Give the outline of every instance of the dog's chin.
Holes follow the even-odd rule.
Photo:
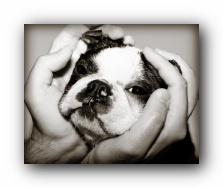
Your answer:
[[[71,121],[75,127],[79,130],[80,134],[83,135],[84,139],[88,144],[92,145],[96,145],[102,141],[110,137],[112,137],[103,129],[102,125],[103,123],[99,119],[95,113],[89,109],[84,107],[74,110],[76,111],[71,115]]]

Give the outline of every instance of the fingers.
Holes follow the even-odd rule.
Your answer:
[[[72,51],[69,46],[64,47],[64,48],[57,52],[39,57],[29,75],[28,80],[25,86],[25,102],[35,121],[41,131],[46,135],[58,138],[68,134],[72,127],[69,122],[62,118],[57,106],[60,98],[62,94],[56,87],[50,87],[53,79],[53,72],[57,71],[64,67],[72,55]],[[57,121],[54,121],[56,117]]]
[[[184,82],[184,80],[181,76],[179,72],[179,71],[176,70],[173,65],[170,64],[165,58],[161,56],[151,49],[147,47],[148,48],[145,48],[143,52],[148,61],[158,70],[159,74],[163,79],[168,86],[174,86],[178,84],[180,83],[178,82]],[[170,76],[169,72],[174,73]]]
[[[87,28],[98,30],[102,30],[102,32],[110,37],[110,38],[114,40],[119,39],[124,37],[124,30],[120,27],[112,25],[107,24],[103,25],[96,24],[92,25],[93,24],[89,24],[85,26],[89,27]]]
[[[60,33],[53,42],[53,43],[50,49],[49,54],[53,53],[57,51],[63,47],[68,45],[73,51],[74,49],[70,62],[63,71],[58,74],[59,77],[60,75],[60,79],[54,79],[53,81],[53,85],[57,87],[59,86],[60,84],[59,89],[63,89],[68,82],[72,73],[74,67],[76,62],[79,58],[81,54],[86,52],[87,46],[82,40],[79,40],[83,33],[85,33],[88,29],[86,26],[82,25],[67,25]]]
[[[156,68],[159,73],[159,74],[164,81],[168,86],[168,90],[170,93],[171,97],[170,104],[170,108],[167,119],[167,124],[173,125],[177,124],[181,125],[182,124],[178,121],[181,120],[185,120],[187,113],[187,94],[186,90],[187,90],[185,81],[177,70],[164,58],[152,50],[152,49],[147,48],[144,50],[144,54],[148,61]]]
[[[121,38],[125,37],[124,36],[124,30],[120,27],[119,27],[112,25],[104,25],[100,27],[100,28],[104,34],[107,34],[111,39],[115,40]]]
[[[87,44],[81,40],[80,39],[77,43],[77,45],[74,51],[73,52],[70,62],[69,66],[66,67],[66,74],[63,75],[63,79],[65,83],[68,83],[69,79],[70,81],[70,76],[71,76],[74,69],[75,65],[79,58],[80,58],[81,54],[84,54],[87,50]]]
[[[180,56],[163,50],[157,49],[154,51],[156,52],[168,60],[172,60],[174,59],[179,65],[181,67],[182,73],[183,78],[186,80],[187,85],[188,103],[188,117],[190,116],[194,109],[198,100],[198,81],[195,74],[191,68]]]
[[[182,77],[179,72],[175,69],[173,65],[172,65],[164,58],[149,48],[145,48],[143,52],[148,61],[156,68],[159,73],[159,74],[164,81],[168,86],[168,90],[170,93],[171,97],[170,108],[170,112],[174,114],[174,116],[178,116],[178,119],[184,118],[186,113],[187,115],[187,101],[186,84],[185,80]],[[169,119],[168,121],[172,122],[174,120]]]
[[[69,45],[73,50],[75,49],[79,39],[82,35],[84,33],[89,29],[86,26],[82,25],[67,25],[59,34],[53,42],[53,43],[50,49],[49,53],[53,53],[57,51],[63,47]]]
[[[64,47],[60,50],[59,51],[52,54],[47,55],[42,57],[42,61],[46,64],[47,68],[52,72],[56,72],[63,68],[69,60],[71,57],[73,51],[70,46],[66,46]]]
[[[154,141],[158,136],[163,127],[166,117],[168,109],[169,99],[169,95],[167,91],[163,89],[159,89],[152,94],[149,100],[146,105],[142,114],[138,120],[133,125],[130,131],[128,131],[122,135],[118,137],[111,139],[106,140],[102,142],[95,148],[94,148],[84,160],[83,163],[127,163],[134,162],[142,158],[146,153],[151,146]]]
[[[148,61],[158,70],[159,74],[168,86],[168,90],[170,95],[170,102],[169,109],[164,127],[161,133],[148,154],[157,153],[162,150],[169,145],[185,137],[187,129],[186,125],[187,117],[187,89],[185,81],[180,74],[166,59],[155,52],[151,49],[147,48],[144,50],[144,54]]]
[[[95,28],[100,29],[111,38],[115,40],[116,39],[122,38],[124,37],[124,41],[123,39],[124,44],[134,45],[134,41],[132,37],[130,36],[124,36],[124,33],[123,29],[119,27],[110,25],[103,25],[99,28],[100,25],[69,25],[64,28],[56,38],[53,43],[50,49],[49,54],[56,52],[64,46],[68,45],[74,50],[71,58],[69,64],[63,69],[64,70],[57,75],[60,76],[60,80],[58,79],[54,79],[53,84],[54,86],[58,87],[58,85],[61,85],[60,89],[64,88],[66,84],[69,80],[75,65],[80,56],[80,55],[85,53],[87,49],[87,45],[81,40],[79,40],[83,33],[85,33],[90,27],[90,29],[94,29]]]
[[[134,40],[131,36],[127,35],[125,36],[124,37],[123,44],[124,42],[124,44],[133,46],[134,44]]]
[[[132,45],[133,47],[134,43],[134,39],[131,36],[127,35],[125,36],[124,30],[120,27],[112,25],[102,25],[102,26],[97,28],[96,30],[102,30],[103,33],[108,35],[111,39],[116,40],[122,38],[123,38],[123,43],[127,45]]]
[[[71,57],[73,51],[72,50],[70,47],[71,46],[66,46],[59,51],[52,54],[47,55],[39,57],[30,73],[28,80],[26,85],[37,91],[38,90],[45,89],[49,87],[51,85],[53,77],[53,72],[59,71],[61,69],[65,66]]]
[[[99,28],[100,25],[68,25],[63,29],[53,42],[53,43],[49,51],[49,53],[53,53],[57,51],[64,46],[69,45],[73,50],[76,48],[78,41],[82,35],[84,33],[90,28],[92,29],[96,27],[97,31],[99,29],[101,29],[103,33],[108,35],[111,39],[115,40],[117,39],[124,38],[124,44],[127,44],[134,45],[134,41],[132,37],[130,36],[124,36],[124,31],[121,27],[110,25],[103,25],[100,27]]]

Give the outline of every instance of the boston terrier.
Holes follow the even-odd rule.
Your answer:
[[[147,100],[154,91],[159,88],[167,88],[167,86],[161,78],[156,70],[146,59],[140,49],[132,46],[123,44],[123,39],[113,40],[99,30],[95,31],[90,30],[83,34],[82,39],[88,46],[86,53],[81,55],[78,61],[76,62],[75,67],[69,81],[59,102],[59,109],[62,115],[70,120],[84,138],[87,143],[92,146],[96,145],[103,140],[121,135],[130,129],[132,125],[138,118],[142,112]],[[192,162],[194,149],[189,133],[188,133],[185,139],[174,145],[173,147],[162,153],[155,158],[146,162],[151,163],[187,163]],[[170,62],[182,73],[179,66],[173,59]]]

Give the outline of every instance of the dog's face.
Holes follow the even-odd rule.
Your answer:
[[[69,117],[72,123],[79,129],[80,133],[84,136],[86,141],[91,144],[97,144],[102,140],[120,135],[130,129],[132,125],[140,115],[146,102],[153,91],[161,87],[165,87],[165,83],[160,78],[156,71],[144,57],[140,49],[131,46],[119,45],[111,46],[111,45],[88,50],[84,55],[83,53],[75,66],[72,76],[59,103],[59,108],[62,115]]]

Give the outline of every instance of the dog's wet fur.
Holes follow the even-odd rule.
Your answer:
[[[89,46],[85,54],[82,54],[76,64],[70,79],[64,91],[64,93],[59,103],[59,108],[63,116],[67,118],[72,118],[72,114],[74,113],[75,109],[70,109],[64,114],[61,103],[63,103],[65,97],[75,83],[86,76],[85,71],[80,65],[84,65],[87,69],[87,75],[95,74],[98,72],[98,68],[94,60],[97,55],[102,51],[109,48],[124,48],[128,46],[128,45],[123,44],[123,39],[113,40],[99,30],[95,31],[89,31],[82,35],[82,40]],[[75,95],[75,100],[82,103],[82,107],[79,111],[79,116],[88,120],[86,121],[94,126],[96,118],[100,125],[103,134],[110,136],[101,136],[102,140],[111,137],[117,136],[120,134],[113,134],[106,129],[104,123],[98,118],[97,118],[92,110],[97,112],[99,114],[107,114],[114,107],[112,101],[111,97],[107,97],[113,95],[112,90],[112,86],[105,80],[94,80],[79,92]],[[194,147],[191,141],[189,131],[185,138],[169,148],[162,152],[157,156],[146,161],[143,161],[143,163],[150,163],[165,164],[176,163],[180,164],[185,163],[197,163],[194,157]],[[154,91],[159,88],[167,88],[167,86],[163,80],[162,80],[157,71],[147,60],[141,51],[137,53],[143,63],[143,75],[144,83],[144,87],[146,91],[146,94],[141,96],[135,96],[139,102],[143,106],[145,105],[147,100]],[[103,96],[100,96],[100,100],[92,100],[91,94],[93,91],[93,95],[99,95],[102,93],[94,93],[97,92],[94,88],[101,84],[103,81],[103,90],[102,92]],[[174,60],[171,60],[170,63],[178,68],[179,72],[182,74],[180,67]],[[79,128],[80,134],[84,134],[87,130]],[[93,134],[92,130],[88,130],[89,135]],[[76,122],[70,121],[75,125]],[[84,74],[79,74],[80,71]],[[87,144],[93,144],[89,142]],[[89,85],[92,84],[93,86]]]

